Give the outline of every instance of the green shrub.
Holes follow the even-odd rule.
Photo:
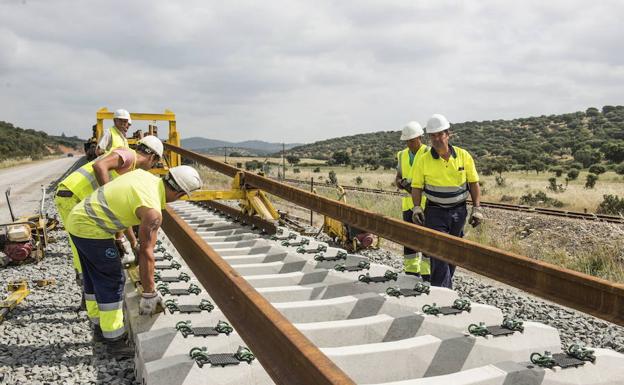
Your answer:
[[[495,181],[497,186],[502,187],[506,186],[506,179],[503,177],[499,175],[498,175],[496,176],[495,177]]]
[[[338,180],[336,174],[334,170],[331,170],[328,175],[329,181],[332,184],[336,185],[338,184]]]
[[[578,177],[579,175],[579,171],[580,170],[572,168],[574,169],[570,169],[567,174],[567,179],[570,180],[576,180]]]
[[[624,175],[624,162],[622,162],[614,168],[614,171],[619,175]]]
[[[355,179],[355,183],[358,185],[361,185],[363,182],[363,180],[361,176],[357,176]]]
[[[520,204],[532,206],[542,206],[546,207],[550,206],[555,207],[563,207],[563,202],[559,201],[559,200],[548,197],[544,192],[540,191],[533,195],[532,193],[528,193],[520,197]]]
[[[314,173],[319,173],[321,171],[320,168],[321,167],[315,167],[313,170]]]
[[[563,173],[563,169],[560,167],[554,167],[549,170],[554,173],[555,173],[556,177],[561,177]]]
[[[300,173],[300,169],[298,168],[294,168],[293,171],[293,173]]]
[[[606,172],[606,168],[603,166],[599,164],[595,164],[591,166],[590,166],[588,171],[591,173],[598,175],[602,174]]]
[[[594,188],[596,183],[598,179],[598,175],[596,175],[592,173],[591,173],[589,174],[588,174],[586,179],[585,188],[592,189]]]
[[[624,198],[619,198],[617,195],[603,195],[603,201],[599,205],[596,211],[597,213],[604,214],[617,215],[624,216]]]
[[[569,167],[572,169],[575,169],[580,170],[584,167],[583,166],[582,164],[578,162],[573,162],[575,163],[571,163]]]

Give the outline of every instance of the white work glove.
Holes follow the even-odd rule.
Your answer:
[[[158,292],[152,293],[143,293],[140,300],[139,307],[139,315],[152,315],[162,311],[162,298]]]
[[[473,227],[476,227],[480,225],[484,220],[485,219],[480,207],[481,206],[473,206],[469,220],[469,224]]]
[[[413,210],[412,219],[412,223],[422,226],[423,226],[425,221],[425,217],[423,209],[419,206],[415,206],[412,210]]]

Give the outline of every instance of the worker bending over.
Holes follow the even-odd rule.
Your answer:
[[[73,207],[98,188],[118,176],[137,169],[149,170],[159,161],[163,153],[163,143],[156,137],[150,136],[142,139],[137,144],[136,151],[128,148],[116,148],[108,154],[88,163],[72,173],[57,185],[55,197],[55,203],[63,223],[67,225],[67,218]],[[70,238],[70,244],[73,256],[73,261],[78,284],[82,285],[82,271],[76,249]],[[128,230],[131,246],[135,247],[137,243],[133,233]],[[116,239],[122,238],[120,233]]]
[[[140,245],[138,255],[139,268],[143,290],[139,308],[141,314],[152,314],[162,300],[155,290],[154,277],[154,257],[153,252],[162,219],[161,211],[167,202],[172,202],[200,188],[202,183],[197,171],[189,166],[179,166],[170,169],[167,175],[162,179],[144,170],[137,170],[123,175],[99,188],[77,205],[69,215],[67,229],[76,247],[83,268],[84,286],[88,316],[93,325],[94,340],[105,342],[109,353],[118,357],[130,357],[134,355],[133,350],[127,345],[122,306],[124,282],[124,275],[119,253],[114,241],[115,233],[139,224],[139,237]]]
[[[473,204],[469,222],[473,227],[480,225],[484,218],[480,208],[480,188],[478,183],[479,179],[472,156],[466,150],[449,144],[449,132],[450,124],[444,116],[435,113],[428,121],[425,129],[431,141],[431,150],[423,155],[415,167],[412,183],[412,197],[414,202],[420,202],[423,191],[427,199],[424,211],[419,205],[413,209],[413,222],[431,229],[446,233],[454,236],[463,237],[463,230],[467,214],[466,201],[470,193]],[[456,267],[431,256],[431,285],[452,288],[452,278]]]
[[[406,141],[407,147],[397,153],[397,171],[395,182],[398,188],[404,191],[406,195],[402,197],[402,215],[404,221],[411,223],[413,214],[414,202],[411,195],[412,187],[411,189],[413,171],[422,156],[430,149],[420,141],[424,132],[419,122],[411,121],[403,128],[400,140]],[[424,280],[428,280],[430,272],[428,258],[423,258],[421,253],[404,246],[404,270],[406,274],[415,275],[422,275]],[[424,209],[425,201],[424,196],[419,204]]]
[[[122,147],[128,147],[128,143],[126,136],[128,130],[132,123],[130,114],[127,110],[119,109],[114,112],[114,119],[113,117],[114,126],[105,131],[96,148],[96,153],[98,156],[110,151],[115,148]]]

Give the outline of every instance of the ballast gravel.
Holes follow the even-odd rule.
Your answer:
[[[0,269],[0,297],[4,298],[7,294],[7,282],[18,280],[25,280],[29,283],[30,293],[6,318],[0,326],[0,385],[85,384],[135,384],[134,363],[131,359],[117,360],[108,356],[102,344],[93,344],[86,312],[79,309],[80,290],[75,281],[68,238],[63,229],[50,232],[51,241],[45,258],[37,264],[30,263],[17,266],[7,266]],[[49,286],[39,287],[33,284],[33,280],[54,278],[57,282]],[[46,212],[52,216],[56,216],[56,209],[50,195],[46,201]]]

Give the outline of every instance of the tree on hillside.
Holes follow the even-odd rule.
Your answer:
[[[287,161],[292,167],[300,162],[300,158],[298,156],[294,155],[289,155],[285,157]]]
[[[624,142],[607,142],[603,144],[601,149],[604,154],[604,158],[614,163],[618,163],[624,161]]]
[[[346,165],[350,163],[350,158],[349,154],[345,151],[337,151],[332,154],[332,159],[334,160],[335,164],[342,165]]]
[[[595,163],[599,163],[602,158],[602,154],[600,151],[593,149],[588,146],[576,151],[574,154],[574,159],[582,164],[583,164],[584,169]]]
[[[530,164],[530,168],[531,170],[535,170],[537,174],[538,174],[546,169],[546,164],[543,162],[539,160],[532,160]]]

